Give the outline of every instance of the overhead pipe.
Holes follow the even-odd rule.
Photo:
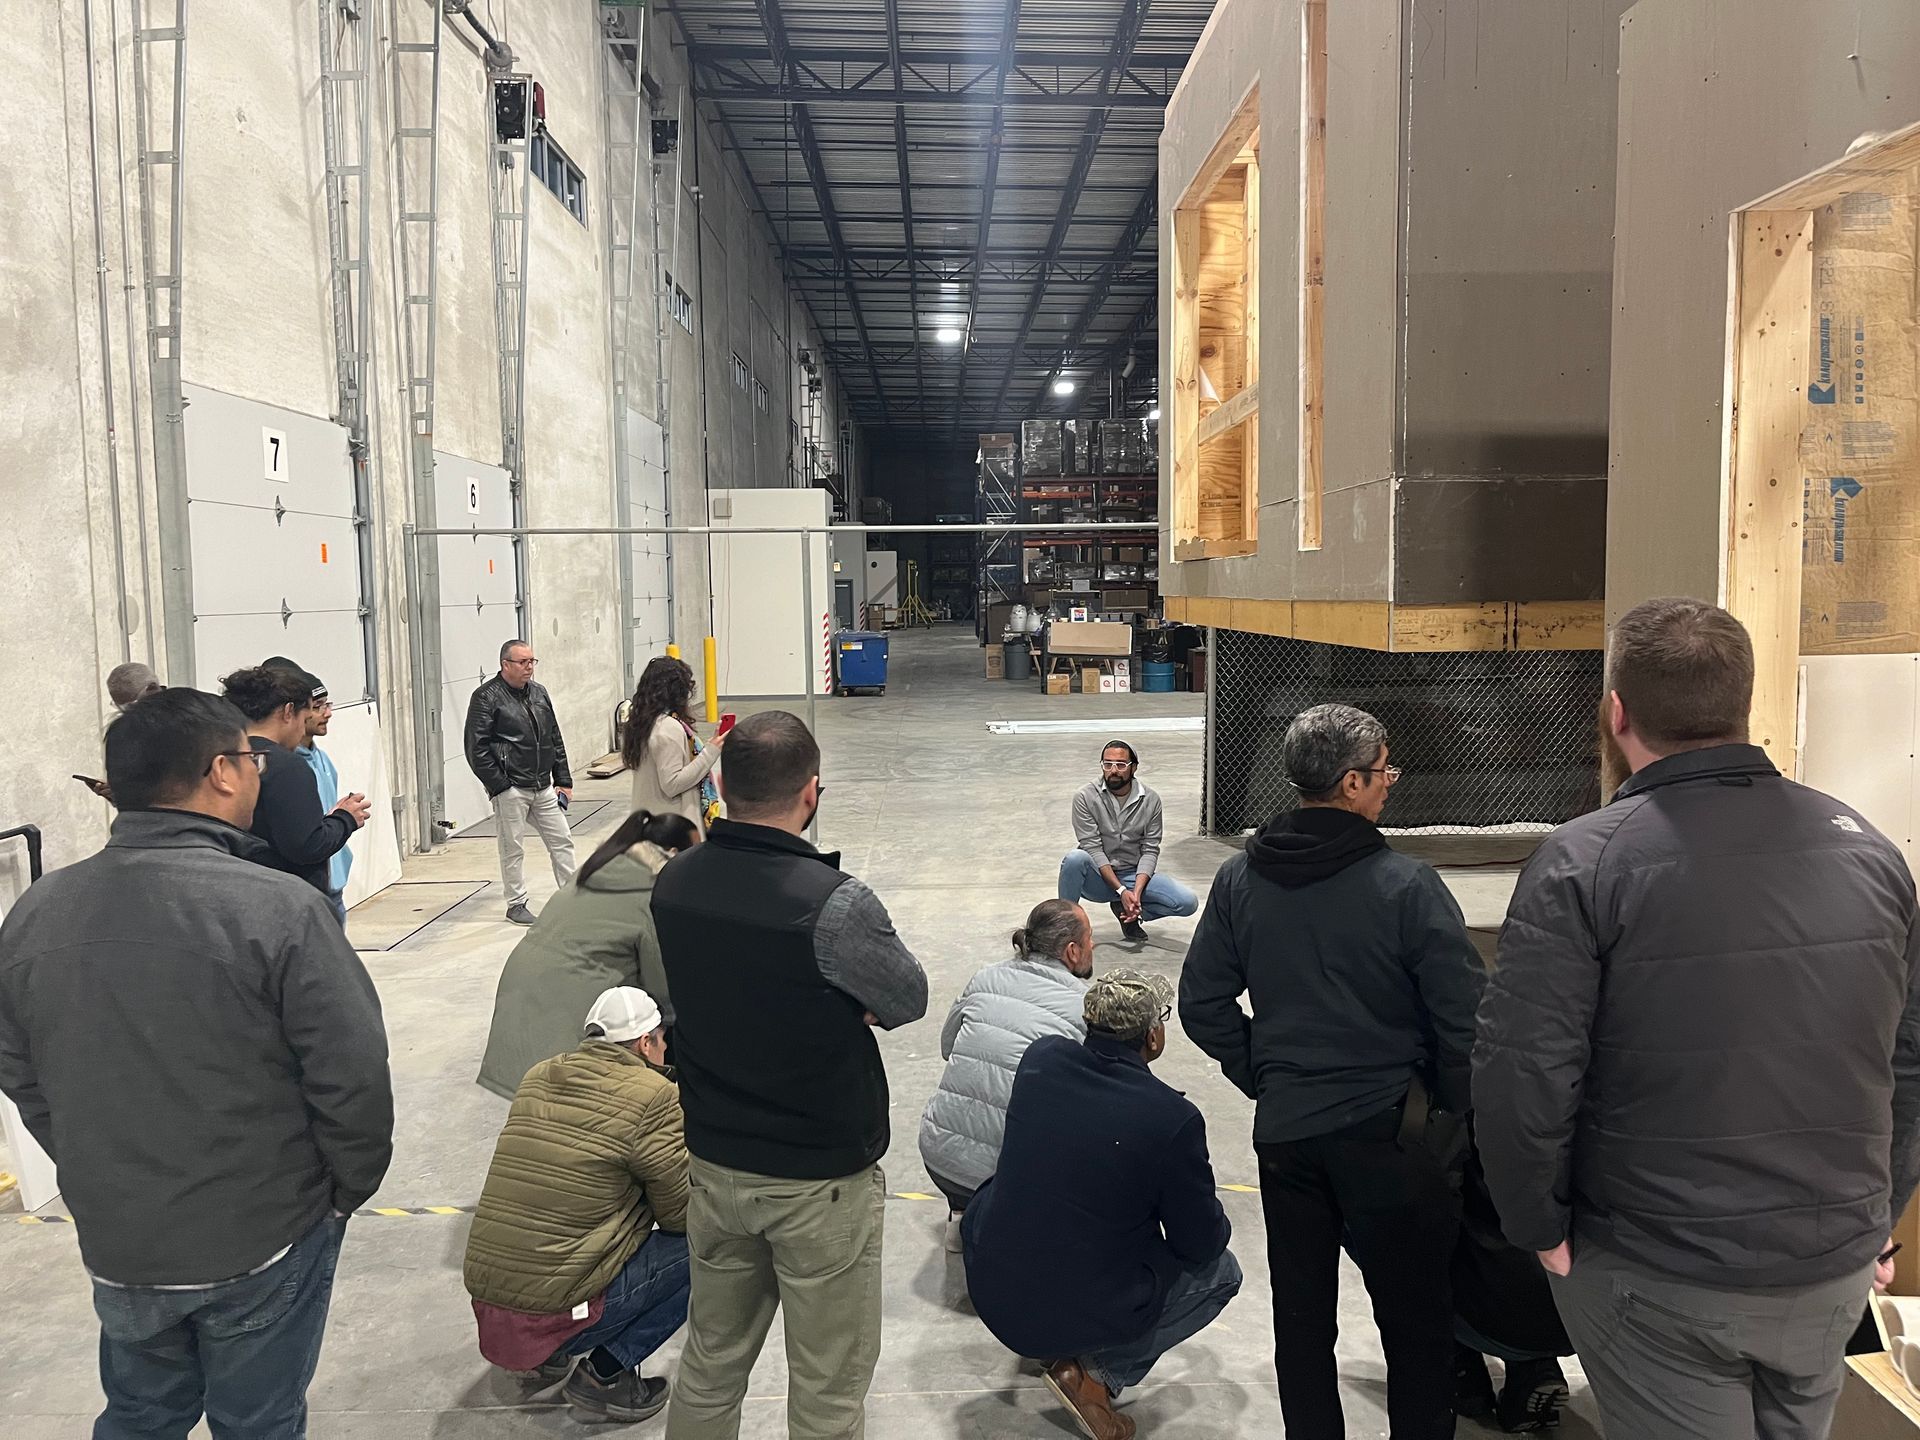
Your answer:
[[[514,53],[506,43],[492,35],[480,18],[472,12],[471,0],[443,0],[444,15],[465,20],[483,46],[483,61],[490,70],[512,70],[514,63]]]
[[[109,10],[112,29],[110,48],[113,98],[115,154],[122,270],[123,316],[129,356],[128,397],[134,480],[134,505],[139,556],[144,657],[150,664],[157,657],[158,643],[154,626],[152,570],[148,540],[146,484],[139,380],[133,366],[135,338],[140,332],[135,310],[135,296],[140,289],[133,272],[133,251],[124,144],[126,130],[120,81],[118,7],[115,3]]]

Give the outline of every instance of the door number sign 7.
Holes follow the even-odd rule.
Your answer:
[[[284,432],[265,427],[261,430],[263,474],[266,481],[276,483],[287,483],[290,479],[286,436]]]

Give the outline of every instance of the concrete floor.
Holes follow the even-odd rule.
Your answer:
[[[1096,774],[1101,741],[1128,734],[1129,717],[1200,715],[1201,696],[1147,694],[1046,697],[1030,686],[986,681],[970,632],[951,627],[897,637],[885,696],[820,701],[819,727],[825,758],[821,842],[874,887],[931,975],[930,1018],[882,1038],[894,1099],[889,1189],[930,1193],[916,1150],[917,1117],[939,1078],[938,1023],[969,974],[1007,954],[1007,937],[1033,903],[1052,894],[1058,860],[1070,843],[1070,793]],[[522,1406],[516,1388],[478,1356],[460,1270],[467,1223],[462,1214],[356,1219],[342,1258],[324,1356],[310,1395],[314,1440],[583,1436],[563,1406]],[[506,1104],[473,1085],[500,964],[521,933],[505,923],[492,841],[459,840],[407,863],[406,881],[485,886],[394,946],[365,954],[385,1005],[399,1112],[395,1159],[375,1207],[469,1206],[477,1196]],[[999,1347],[967,1310],[958,1261],[940,1248],[941,1203],[897,1198],[889,1204],[885,1263],[886,1341],[868,1408],[871,1440],[989,1439],[1078,1435],[1036,1374]],[[17,1197],[0,1197],[0,1433],[8,1440],[82,1440],[100,1403],[89,1292],[70,1225],[20,1223]],[[1128,1404],[1144,1438],[1281,1434],[1271,1367],[1272,1337],[1260,1201],[1251,1188],[1223,1191],[1248,1284],[1215,1326],[1170,1354]],[[1164,796],[1168,835],[1161,866],[1202,893],[1229,849],[1197,834],[1202,744],[1199,733],[1140,734],[1143,777]],[[1216,1175],[1224,1187],[1254,1186],[1250,1105],[1196,1049],[1176,1035],[1155,1071],[1205,1110]],[[1385,1436],[1384,1370],[1363,1287],[1349,1266],[1344,1283],[1340,1356],[1350,1436]],[[1143,954],[1121,941],[1111,916],[1095,914],[1099,966],[1148,965],[1176,978],[1193,921],[1162,922]],[[752,1440],[784,1435],[785,1366],[777,1327],[753,1379],[742,1435]],[[1496,925],[1512,885],[1511,871],[1450,871],[1470,924]],[[582,783],[579,800],[613,799],[579,831],[582,856],[624,813],[627,779]],[[992,718],[1100,720],[1100,734],[992,736],[984,725]],[[349,925],[358,942],[388,943],[413,927],[394,923],[392,898],[377,928],[373,911]],[[1577,1375],[1567,1440],[1599,1434],[1590,1399]],[[536,907],[552,887],[542,862],[528,857]],[[646,1369],[670,1375],[677,1337]],[[661,1434],[660,1418],[636,1433]]]

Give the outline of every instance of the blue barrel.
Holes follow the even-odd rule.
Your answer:
[[[1142,668],[1142,689],[1147,692],[1156,693],[1170,692],[1174,690],[1174,678],[1175,667],[1173,663],[1147,661]]]

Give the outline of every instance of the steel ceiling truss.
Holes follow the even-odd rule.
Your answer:
[[[664,0],[685,42],[705,114],[717,122],[769,224],[786,273],[800,291],[857,421],[960,438],[970,424],[1002,425],[1035,413],[1105,413],[1109,375],[1133,360],[1132,394],[1148,396],[1156,363],[1149,337],[1157,318],[1157,143],[1159,117],[1215,0],[1000,0],[946,8],[903,0]],[[936,343],[936,328],[962,329],[961,345]],[[1078,388],[1063,402],[1050,389],[1065,374]]]

